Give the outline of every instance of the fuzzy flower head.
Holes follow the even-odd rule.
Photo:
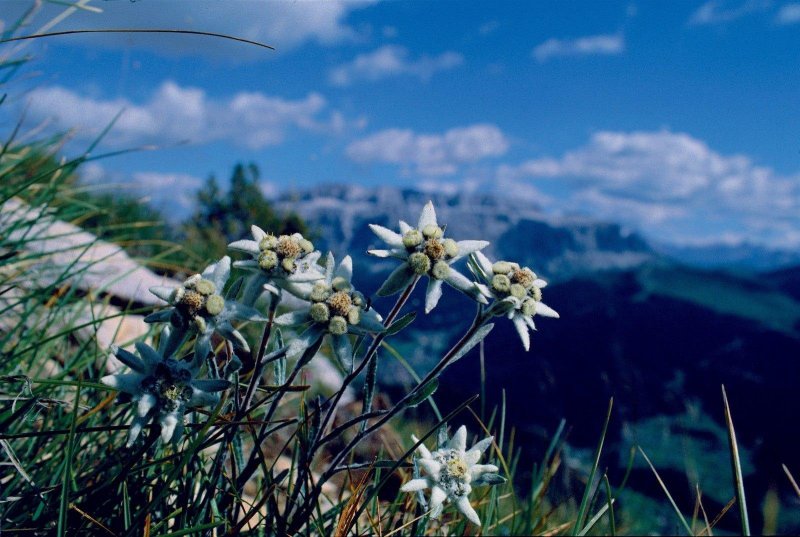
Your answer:
[[[163,349],[155,350],[140,341],[136,346],[140,357],[115,346],[111,350],[115,356],[133,371],[129,373],[109,375],[100,379],[103,384],[129,395],[131,400],[136,406],[136,415],[129,431],[127,446],[132,445],[145,425],[151,421],[160,424],[162,441],[178,440],[182,434],[184,414],[189,407],[216,405],[220,399],[217,393],[229,387],[228,381],[220,379],[199,380],[195,378],[198,372],[198,367],[188,362],[176,360],[163,354]],[[168,335],[162,333],[162,340]]]
[[[428,276],[429,280],[426,294],[425,312],[429,313],[437,305],[442,293],[442,284],[446,283],[481,303],[486,303],[486,299],[477,289],[475,284],[450,265],[473,252],[480,250],[490,243],[486,241],[471,240],[457,241],[445,237],[445,229],[438,224],[433,204],[429,201],[423,209],[415,229],[404,221],[399,222],[400,234],[381,226],[370,224],[371,230],[388,245],[390,249],[370,250],[369,253],[377,257],[392,257],[402,260],[403,264],[395,269],[377,292],[378,296],[389,296],[400,291],[409,285],[416,278]]]
[[[266,287],[275,293],[280,287],[294,294],[302,294],[293,284],[320,280],[323,276],[317,263],[321,254],[314,249],[314,245],[299,233],[276,236],[268,233],[256,226],[252,226],[251,231],[254,240],[239,240],[230,244],[228,248],[251,255],[253,259],[234,262],[234,266],[254,272],[259,275],[259,289],[265,284],[270,283],[278,287]]]
[[[333,350],[344,367],[349,368],[352,362],[352,349],[348,334],[364,335],[383,331],[382,318],[375,310],[368,307],[364,295],[355,289],[351,282],[353,273],[351,257],[347,256],[336,266],[334,257],[330,252],[327,258],[325,275],[323,279],[313,283],[303,298],[311,303],[307,307],[281,315],[274,320],[275,324],[285,326],[309,325],[303,334],[293,342],[294,347],[289,351],[289,355],[296,354],[327,334],[331,335]]]
[[[560,314],[542,302],[542,290],[547,284],[530,269],[513,262],[501,261],[493,263],[481,252],[475,252],[470,257],[470,267],[485,283],[478,286],[482,293],[495,301],[489,309],[494,315],[505,315],[512,321],[527,352],[531,346],[529,332],[536,329],[533,319],[535,315],[558,318]]]
[[[151,323],[168,321],[179,335],[193,330],[197,335],[195,350],[196,360],[202,361],[211,351],[211,335],[216,332],[239,348],[249,352],[249,346],[242,335],[232,325],[231,320],[267,321],[258,311],[223,295],[223,290],[230,276],[231,259],[226,256],[217,262],[207,267],[202,273],[191,276],[179,287],[174,288],[157,286],[150,288],[151,293],[167,302],[172,307],[147,316],[144,321]]]
[[[481,522],[478,515],[470,503],[468,496],[475,485],[495,485],[505,483],[505,479],[497,474],[498,467],[490,464],[477,464],[483,453],[492,443],[494,437],[489,437],[477,443],[470,449],[466,450],[466,438],[467,434],[465,426],[461,426],[456,432],[451,440],[440,445],[438,449],[432,452],[422,443],[417,449],[420,457],[415,462],[425,472],[426,476],[413,479],[402,486],[401,490],[405,492],[415,492],[430,488],[431,492],[430,500],[431,518],[439,518],[446,500],[452,503],[473,524],[480,526]],[[415,443],[419,440],[415,437],[411,436]]]

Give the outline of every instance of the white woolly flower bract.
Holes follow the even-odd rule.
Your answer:
[[[353,274],[352,259],[348,255],[336,266],[333,254],[328,253],[324,278],[314,283],[303,298],[310,302],[309,306],[279,316],[273,321],[280,326],[298,326],[309,325],[303,333],[291,343],[287,355],[291,357],[305,350],[327,334],[331,337],[332,347],[337,358],[345,369],[351,369],[353,351],[348,334],[365,335],[381,332],[385,329],[380,315],[373,308],[368,308],[365,297],[353,287],[351,282]]]
[[[251,228],[253,240],[248,239],[236,241],[228,245],[230,249],[251,255],[253,259],[234,262],[234,266],[253,272],[254,276],[245,292],[245,303],[252,304],[265,289],[276,294],[283,289],[300,298],[307,291],[308,283],[322,279],[323,275],[318,264],[321,253],[315,250],[313,244],[299,233],[275,236],[266,232],[254,224]]]
[[[422,443],[417,449],[419,456],[416,462],[426,475],[409,481],[400,488],[404,492],[416,492],[431,488],[430,505],[430,517],[436,519],[441,515],[445,502],[449,501],[473,524],[480,526],[481,522],[477,513],[471,505],[468,496],[474,486],[485,485],[495,485],[505,483],[506,479],[497,474],[498,467],[490,464],[477,464],[483,453],[492,443],[493,437],[487,437],[466,450],[466,426],[461,426],[447,444],[432,452]],[[418,441],[416,437],[412,436],[414,443]]]
[[[192,330],[198,334],[195,344],[195,360],[202,362],[211,351],[211,337],[215,331],[233,343],[235,347],[249,352],[249,346],[240,332],[233,327],[231,320],[264,322],[268,321],[257,310],[233,300],[233,296],[223,296],[223,290],[230,276],[231,268],[231,259],[227,256],[210,265],[201,273],[188,278],[181,287],[174,288],[159,286],[150,288],[150,292],[173,306],[149,315],[144,320],[149,323],[169,322],[174,328],[178,336]]]
[[[487,303],[486,299],[477,288],[475,283],[454,269],[451,265],[460,259],[487,246],[487,241],[471,240],[457,241],[444,237],[444,229],[439,226],[433,205],[430,200],[423,208],[416,229],[403,221],[399,222],[400,234],[379,225],[370,224],[370,229],[389,246],[389,249],[368,250],[369,254],[384,258],[391,257],[404,261],[389,276],[377,292],[378,296],[389,296],[399,292],[413,282],[415,278],[425,276],[429,277],[425,303],[425,312],[428,313],[435,308],[442,294],[442,284],[445,283],[481,303]]]
[[[189,407],[216,405],[219,400],[218,392],[229,388],[229,382],[221,379],[195,379],[199,367],[187,362],[177,360],[163,355],[163,348],[158,351],[139,341],[135,346],[140,357],[115,346],[111,348],[112,353],[122,362],[130,368],[133,372],[104,376],[100,380],[103,384],[130,395],[135,407],[136,416],[129,430],[127,446],[132,445],[145,425],[152,420],[161,426],[161,439],[165,442],[179,439],[183,429],[183,416]],[[161,334],[165,339],[169,334]]]
[[[548,284],[531,270],[516,263],[504,261],[492,263],[482,252],[474,252],[470,257],[470,267],[486,284],[477,284],[484,296],[495,300],[487,311],[496,316],[505,315],[512,321],[526,351],[530,349],[530,331],[536,330],[533,318],[537,314],[546,317],[559,318],[559,314],[554,310],[542,302],[542,289]]]

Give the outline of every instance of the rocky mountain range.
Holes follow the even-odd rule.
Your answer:
[[[395,229],[400,219],[414,224],[424,204],[429,200],[433,201],[440,222],[447,225],[448,235],[457,239],[487,239],[492,244],[484,251],[490,256],[515,260],[531,267],[550,281],[568,279],[576,274],[600,270],[630,268],[654,259],[656,255],[641,237],[613,223],[602,223],[581,217],[557,218],[549,216],[528,202],[511,199],[502,199],[486,194],[466,193],[456,194],[428,193],[415,190],[386,187],[370,189],[351,185],[324,185],[303,192],[283,196],[277,202],[278,209],[297,211],[318,234],[319,247],[333,251],[338,256],[350,253],[357,265],[365,259],[367,249],[380,246],[380,242],[367,226],[371,223]],[[368,264],[382,272],[383,266],[371,259]]]

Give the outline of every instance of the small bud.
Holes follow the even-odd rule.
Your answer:
[[[195,283],[195,290],[201,294],[207,296],[214,294],[216,291],[216,287],[214,283],[209,280],[205,279],[201,279]]]
[[[225,303],[224,299],[221,295],[213,294],[208,297],[205,304],[205,308],[208,313],[213,316],[219,315],[223,311]]]
[[[298,243],[303,252],[303,253],[308,254],[312,252],[313,252],[314,248],[313,243],[310,241],[306,239],[299,239]]]
[[[530,289],[530,292],[532,296],[535,301],[541,301],[542,297],[542,292],[540,288],[535,286]]]
[[[317,322],[322,323],[327,322],[330,318],[330,313],[329,309],[327,305],[323,303],[316,303],[311,306],[310,311],[310,315],[313,320]]]
[[[338,335],[342,335],[347,333],[347,329],[348,325],[346,319],[341,316],[335,316],[330,319],[328,327],[329,334]]]
[[[536,309],[536,300],[530,298],[525,300],[522,304],[521,310],[524,316],[531,316],[535,315]]]
[[[458,255],[459,251],[458,245],[456,241],[448,238],[443,240],[442,243],[444,247],[446,256],[449,258],[452,258]]]
[[[438,280],[443,280],[449,276],[451,268],[446,262],[442,261],[437,261],[433,266],[431,273],[432,277]]]
[[[422,244],[424,239],[421,232],[415,229],[412,229],[405,233],[402,240],[404,246],[408,249],[413,249]]]
[[[264,251],[265,250],[274,250],[278,243],[278,239],[273,235],[268,235],[260,241],[259,246],[260,250]]]
[[[515,283],[510,286],[510,294],[516,298],[521,299],[525,297],[527,293],[525,288],[521,284]]]
[[[345,277],[338,276],[332,279],[332,286],[334,290],[339,291],[349,291],[352,287]]]
[[[265,250],[260,253],[258,257],[258,264],[261,269],[267,271],[271,270],[277,266],[278,262],[278,256],[274,251],[270,250]]]
[[[492,270],[494,274],[502,274],[504,275],[509,273],[514,269],[511,263],[504,261],[497,261],[492,266]]]
[[[281,267],[288,273],[294,273],[296,269],[296,266],[294,258],[290,257],[282,260],[281,263]]]
[[[429,239],[431,238],[440,239],[443,235],[443,230],[438,226],[432,224],[428,224],[421,230],[424,237]]]
[[[185,288],[181,286],[174,289],[170,297],[170,303],[175,304],[180,303],[185,293]]]
[[[365,304],[365,299],[363,294],[358,291],[354,291],[352,295],[352,300],[354,305],[357,306],[361,306]]]
[[[359,324],[360,320],[360,308],[356,306],[352,306],[349,311],[347,315],[347,320],[349,324],[354,325]]]
[[[418,275],[422,275],[426,274],[431,267],[431,261],[429,257],[423,253],[419,252],[415,252],[409,256],[408,262],[414,273]]]
[[[184,281],[183,286],[188,289],[194,289],[195,284],[203,277],[199,274],[195,274]]]
[[[331,291],[328,285],[323,282],[318,282],[313,285],[309,298],[313,302],[324,302],[331,295]]]
[[[193,322],[197,331],[201,333],[205,332],[207,328],[207,324],[204,318],[200,316],[197,316],[193,318]]]
[[[509,293],[511,285],[510,279],[506,275],[501,273],[502,274],[496,274],[492,279],[492,288],[496,291],[503,293]]]

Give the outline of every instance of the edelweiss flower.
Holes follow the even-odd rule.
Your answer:
[[[178,440],[182,434],[184,413],[188,407],[216,405],[220,396],[213,392],[223,391],[229,387],[228,381],[220,379],[199,380],[194,378],[200,368],[188,362],[178,361],[163,354],[163,349],[155,350],[140,341],[136,346],[141,358],[115,346],[111,348],[112,353],[121,361],[134,371],[130,373],[109,375],[99,379],[102,383],[132,396],[132,400],[136,405],[136,416],[129,431],[127,446],[132,445],[145,425],[152,420],[160,424],[162,441]],[[166,339],[168,334],[162,334],[162,339]]]
[[[231,259],[227,255],[217,262],[209,266],[200,274],[196,274],[185,281],[181,287],[174,288],[158,286],[150,288],[150,292],[168,303],[173,307],[149,315],[144,320],[149,323],[170,322],[180,336],[188,330],[197,331],[197,338],[195,344],[195,361],[202,362],[211,351],[211,336],[215,331],[239,348],[249,352],[249,346],[242,335],[231,324],[231,320],[266,322],[266,318],[253,308],[234,301],[232,297],[223,297],[221,293],[230,275]]]
[[[470,259],[472,268],[488,285],[478,284],[478,286],[487,298],[493,298],[497,301],[488,310],[495,315],[505,315],[512,321],[527,352],[530,347],[530,338],[528,330],[536,330],[533,318],[536,314],[548,317],[559,318],[559,314],[554,310],[542,302],[542,289],[548,284],[541,279],[530,269],[513,262],[501,261],[493,263],[480,252],[475,252]]]
[[[504,483],[506,479],[497,474],[498,467],[490,464],[477,464],[483,453],[492,443],[494,437],[489,437],[475,444],[470,450],[466,450],[466,427],[461,425],[447,445],[431,452],[422,444],[417,448],[420,455],[416,462],[426,473],[425,477],[413,479],[402,486],[401,490],[405,492],[416,492],[431,487],[430,505],[432,518],[438,518],[442,512],[444,501],[451,501],[456,507],[471,523],[481,526],[481,522],[478,515],[471,505],[468,496],[473,486],[484,485],[495,485]],[[415,437],[411,436],[415,443],[419,440]]]
[[[486,300],[477,289],[476,284],[452,268],[452,264],[467,255],[488,246],[489,242],[474,240],[456,241],[444,237],[444,230],[438,224],[433,204],[429,201],[423,208],[416,229],[403,221],[399,222],[400,234],[381,226],[370,224],[372,231],[391,247],[387,250],[370,250],[369,253],[378,257],[392,257],[400,259],[405,262],[392,272],[377,293],[380,296],[388,296],[399,292],[411,283],[415,277],[428,276],[429,281],[426,293],[425,312],[429,313],[437,304],[441,296],[443,282],[485,304]]]
[[[362,335],[383,331],[382,318],[374,309],[367,309],[365,297],[354,289],[351,282],[353,272],[351,256],[346,256],[335,269],[334,256],[329,252],[327,259],[324,279],[314,283],[304,298],[312,303],[307,307],[278,316],[274,321],[276,325],[291,326],[311,325],[297,338],[293,341],[287,354],[290,356],[298,354],[315,343],[327,333],[331,335],[333,350],[345,369],[351,368],[353,351],[348,334]]]
[[[244,294],[253,302],[258,298],[258,294],[265,288],[277,295],[279,287],[297,296],[301,296],[305,290],[304,286],[297,287],[296,283],[311,282],[324,278],[317,263],[321,255],[320,252],[314,250],[314,245],[300,234],[274,236],[255,226],[250,226],[254,240],[240,240],[229,244],[229,248],[252,255],[253,260],[235,261],[233,266],[251,271],[256,274],[250,285],[250,291]]]

